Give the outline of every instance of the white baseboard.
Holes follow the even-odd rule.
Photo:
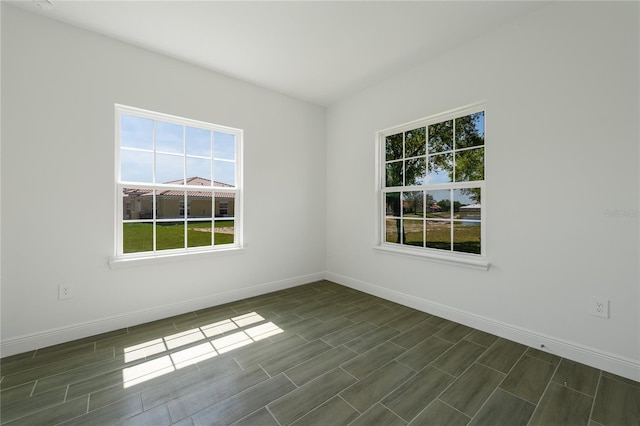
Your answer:
[[[261,284],[249,287],[190,300],[115,316],[86,322],[2,340],[0,344],[0,356],[5,357],[41,348],[132,326],[230,302],[321,280],[325,278],[325,272],[319,272],[283,280]]]
[[[327,271],[326,279],[400,304],[496,335],[503,338],[532,347],[621,376],[640,382],[640,361],[627,358],[588,347],[504,323],[471,313],[459,310],[410,295],[378,286],[359,280]]]

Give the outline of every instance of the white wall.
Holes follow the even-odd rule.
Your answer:
[[[330,279],[445,316],[534,346],[545,345],[546,350],[640,380],[639,205],[639,46],[638,3],[590,3],[558,2],[436,58],[425,58],[425,63],[331,107],[327,113],[327,270]],[[375,131],[479,101],[486,101],[486,192],[488,272],[393,256],[374,251],[376,223],[375,165]],[[603,319],[589,315],[590,296],[610,298],[610,319]],[[621,217],[607,216],[607,210],[617,210]]]
[[[319,279],[325,270],[325,113],[324,109],[125,44],[22,11],[2,3],[2,330],[2,356],[156,318]],[[248,248],[240,254],[209,257],[157,265],[111,270],[107,262],[114,252],[115,188],[114,177],[114,102],[244,129],[245,239]],[[72,286],[74,298],[58,301],[57,286],[62,283]]]

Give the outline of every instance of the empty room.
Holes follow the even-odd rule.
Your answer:
[[[0,2],[1,43],[0,424],[5,425],[551,425],[640,426],[640,4],[636,1],[284,1],[90,1],[28,0]]]

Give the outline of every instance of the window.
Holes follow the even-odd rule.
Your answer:
[[[483,197],[485,186],[485,114],[483,106],[475,106],[424,119],[378,132],[380,179],[380,246],[427,256],[448,256],[452,258],[482,258],[485,254],[485,225]]]
[[[116,105],[117,175],[117,219],[116,258],[149,257],[236,248],[241,246],[241,174],[242,130],[167,115],[124,106]],[[218,214],[220,206],[226,206],[224,215]]]

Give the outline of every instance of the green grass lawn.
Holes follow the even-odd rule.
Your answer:
[[[125,223],[123,226],[123,253],[130,253],[144,252],[153,250],[153,223]],[[157,250],[164,250],[180,248],[184,248],[185,244],[184,239],[184,222],[173,222],[171,223],[158,223],[156,231],[156,238]],[[198,231],[197,228],[211,228],[211,222],[193,222],[188,224],[187,235],[188,247],[199,247],[211,245],[212,235],[210,231]],[[214,232],[213,236],[215,245],[231,244],[234,243],[234,234],[218,232]],[[234,227],[234,221],[215,221],[215,228]]]
[[[423,239],[423,221],[419,220],[414,221],[404,220],[404,244],[409,245],[446,250],[451,250],[451,229],[449,224],[445,222],[428,222],[427,226],[426,245]],[[479,254],[481,253],[480,226],[466,225],[460,225],[454,221],[454,236],[453,247],[454,251],[461,252]],[[386,242],[397,243],[398,239],[395,219],[387,219],[386,228]]]

